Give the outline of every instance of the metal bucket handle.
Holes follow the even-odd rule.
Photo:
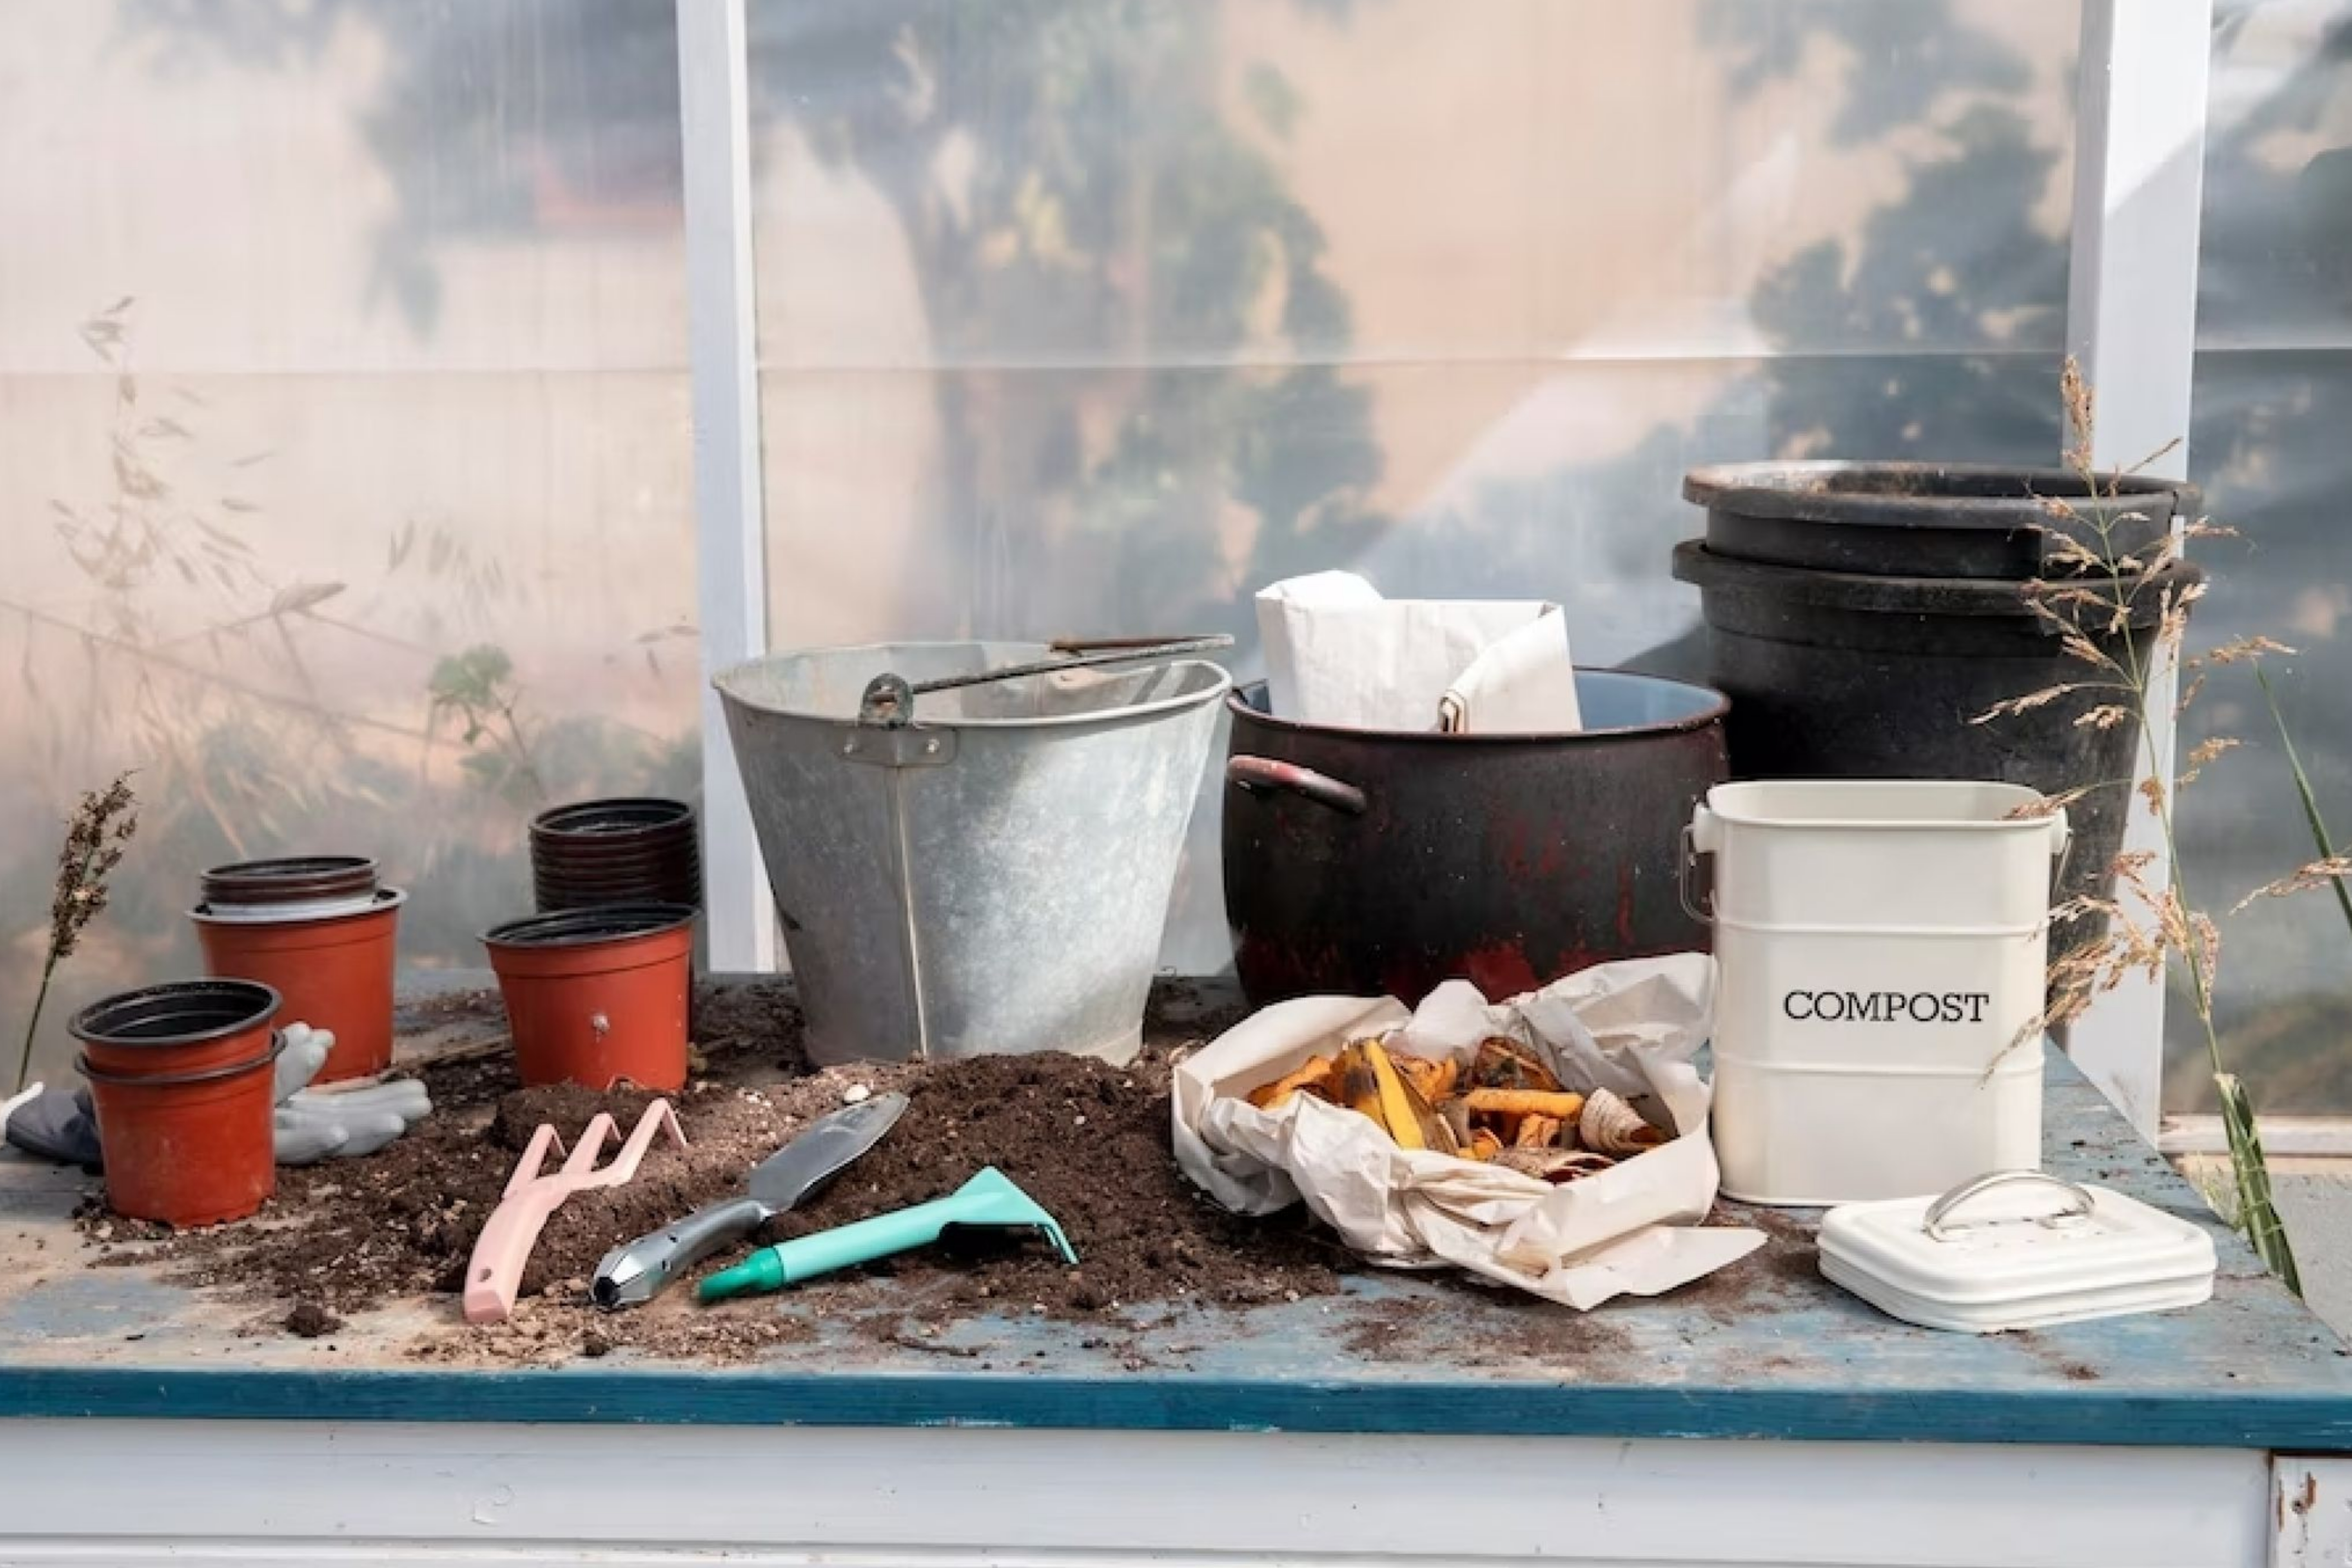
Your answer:
[[[877,675],[867,684],[860,700],[859,724],[892,729],[904,728],[913,723],[915,699],[920,695],[1079,668],[1157,660],[1232,647],[1234,640],[1231,635],[1218,634],[1173,638],[1056,639],[1049,645],[1055,658],[912,683],[893,672]]]

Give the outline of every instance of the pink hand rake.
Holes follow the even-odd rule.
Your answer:
[[[656,1134],[666,1128],[679,1149],[688,1146],[675,1112],[666,1099],[652,1100],[609,1164],[593,1169],[607,1138],[617,1131],[613,1117],[601,1111],[592,1119],[558,1170],[543,1173],[541,1168],[550,1149],[564,1152],[556,1128],[545,1122],[537,1127],[505,1189],[503,1198],[484,1226],[469,1260],[463,1294],[464,1315],[470,1323],[494,1323],[511,1315],[528,1259],[550,1215],[572,1194],[584,1189],[622,1185],[632,1180]]]

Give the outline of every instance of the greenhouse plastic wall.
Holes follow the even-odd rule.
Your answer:
[[[1694,668],[1696,602],[1665,574],[1669,546],[1698,526],[1675,489],[1694,462],[1805,453],[2045,462],[2057,451],[2077,7],[2042,0],[750,0],[771,630],[779,647],[890,637],[1230,630],[1255,670],[1250,592],[1290,572],[1350,565],[1392,594],[1545,594],[1567,604],[1584,661]],[[359,847],[415,891],[404,949],[412,965],[473,966],[473,932],[527,900],[521,826],[542,799],[696,788],[692,529],[672,0],[0,0],[0,482],[14,568],[0,592],[0,799],[13,826],[0,855],[0,1037],[22,1019],[45,931],[54,826],[79,790],[134,764],[147,813],[111,910],[68,970],[65,999],[194,966],[181,915],[201,865],[236,854]],[[2305,650],[2285,679],[2292,720],[2326,783],[2351,741],[2332,634],[2352,595],[2325,543],[2342,465],[2344,268],[2345,6],[2225,4],[2217,48],[2195,467],[2252,544],[2225,561],[2200,637],[2261,628]],[[2225,1010],[2273,1105],[2345,1110],[2341,918],[2320,902],[2261,907],[2225,924]],[[2183,849],[2219,902],[2303,858],[2274,748],[2200,782]],[[1186,972],[1227,963],[1208,790],[1162,959]],[[2191,720],[2263,741],[2266,716],[2233,688]],[[53,1005],[43,1054],[63,1063],[62,1009]]]
[[[676,64],[667,5],[504,0],[4,1],[0,21],[0,488],[9,559],[0,581],[1,1031],[12,1059],[42,960],[61,823],[77,794],[131,766],[142,813],[108,910],[62,972],[45,1015],[37,1067],[69,1078],[65,1017],[96,992],[198,970],[185,918],[202,867],[236,857],[331,850],[372,853],[411,894],[401,941],[409,965],[480,966],[476,931],[530,905],[522,825],[549,798],[697,788],[695,611]]]
[[[2248,635],[2267,636],[2298,651],[2267,661],[2294,740],[2340,848],[2352,833],[2352,553],[2345,501],[2352,488],[2352,5],[2222,0],[2218,8],[2211,80],[2190,462],[2214,519],[2243,535],[2198,547],[2214,582],[2191,637],[2203,647]],[[2266,1110],[2352,1113],[2352,931],[2345,910],[2324,888],[2289,900],[2260,900],[2220,920],[2223,943],[2217,1016],[2225,1047]],[[2221,911],[2315,855],[2276,728],[2254,681],[2242,668],[2216,670],[2183,723],[2184,746],[2220,736],[2246,742],[2200,776],[2183,804],[2181,857],[2198,899]],[[2188,1007],[2168,1014],[2168,1110],[2211,1109],[2203,1037]]]
[[[1581,661],[1695,669],[1696,596],[1667,576],[1669,547],[1698,526],[1677,485],[1692,463],[1804,452],[2049,462],[2058,447],[2076,7],[2027,0],[1978,4],[1549,0],[1464,5],[1450,0],[1053,0],[1012,6],[937,0],[752,0],[751,33],[772,637],[781,647],[911,637],[1234,632],[1256,668],[1251,592],[1296,571],[1352,566],[1391,595],[1541,595],[1565,604]],[[1186,971],[1226,964],[1213,788],[1205,793],[1164,957]]]

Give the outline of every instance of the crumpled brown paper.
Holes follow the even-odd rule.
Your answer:
[[[1711,1091],[1692,1063],[1709,1031],[1715,974],[1712,959],[1695,953],[1602,964],[1494,1005],[1466,981],[1447,982],[1411,1012],[1391,998],[1303,997],[1260,1011],[1178,1066],[1173,1085],[1173,1143],[1180,1166],[1229,1210],[1266,1215],[1302,1200],[1359,1253],[1396,1267],[1452,1266],[1582,1310],[1622,1294],[1653,1295],[1712,1272],[1761,1247],[1766,1237],[1755,1229],[1698,1226],[1715,1201],[1719,1175],[1706,1126]],[[1672,1141],[1585,1179],[1559,1187],[1504,1168],[1435,1152],[1403,1150],[1368,1118],[1302,1094],[1270,1114],[1243,1099],[1249,1089],[1351,1040],[1394,1031],[1399,1047],[1429,1057],[1467,1057],[1486,1037],[1506,1035],[1542,1053],[1569,1089],[1610,1088],[1677,1134]]]

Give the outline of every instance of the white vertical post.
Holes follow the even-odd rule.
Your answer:
[[[751,186],[745,0],[677,0],[692,397],[698,617],[704,688],[701,729],[705,826],[704,894],[709,963],[715,971],[763,971],[776,968],[777,943],[772,898],[719,699],[708,683],[713,672],[767,650],[766,584]]]
[[[2166,479],[2186,476],[2212,0],[2084,0],[2067,341],[2097,399],[2093,459],[2103,470],[2137,465],[2169,442],[2179,442],[2145,470]],[[2136,977],[2100,1000],[2072,1034],[2074,1059],[2144,1135],[2153,1135],[2160,1110],[2164,996],[2161,983]],[[2165,772],[2171,773],[2175,672],[2168,668],[2151,696],[2145,721]],[[2156,853],[2155,879],[2165,875],[2164,846],[2143,800],[2135,792],[2126,847]]]

